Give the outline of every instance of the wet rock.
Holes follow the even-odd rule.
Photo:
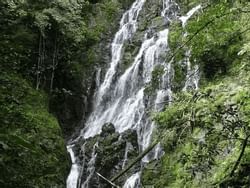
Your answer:
[[[108,179],[112,178],[131,162],[134,158],[138,156],[139,152],[137,133],[135,130],[128,130],[120,134],[115,131],[115,126],[109,122],[103,125],[101,134],[89,139],[80,141],[78,146],[79,160],[83,167],[81,177],[82,183],[86,180],[89,174],[87,170],[91,169],[90,163],[95,155],[95,162],[92,168],[95,168],[95,172],[98,172]],[[147,0],[143,8],[139,17],[138,29],[133,38],[125,43],[123,47],[123,59],[119,62],[118,69],[121,70],[118,74],[122,74],[133,62],[139,50],[142,43],[145,39],[145,35],[147,32],[147,38],[151,38],[157,32],[168,27],[169,22],[167,20],[160,17],[162,6],[162,0]],[[89,182],[90,187],[96,187],[100,188],[111,187],[107,183],[95,174],[94,173]],[[138,163],[116,182],[121,187],[127,178],[140,169],[140,163]],[[144,103],[147,104],[148,114],[153,105],[151,102],[155,96],[151,96],[150,97],[143,99],[149,101]],[[104,67],[106,67],[110,64],[106,64],[110,57],[106,55],[102,58],[98,56]],[[142,72],[143,68],[143,59],[139,67],[139,72]],[[104,96],[103,101],[110,100],[109,96]],[[113,79],[117,79],[119,75],[115,75]],[[104,54],[110,54],[107,49]],[[110,46],[104,47],[110,50]],[[166,55],[164,53],[164,57],[159,57],[163,59]],[[103,74],[105,72],[105,68],[102,71]],[[104,75],[100,76],[103,78]],[[110,88],[111,92],[112,88]]]
[[[160,16],[155,18],[151,21],[151,26],[149,27],[155,30],[155,31],[159,31],[164,29],[168,27],[169,23],[167,20]]]
[[[61,80],[63,87],[71,92],[70,96],[68,93],[63,93],[57,96],[51,100],[50,108],[52,112],[54,112],[57,117],[63,132],[64,137],[69,140],[78,136],[79,131],[84,127],[86,119],[92,110],[92,102],[94,94],[96,88],[95,77],[96,71],[98,68],[102,68],[101,77],[101,81],[104,78],[106,70],[109,66],[111,59],[111,52],[110,50],[112,41],[115,33],[119,27],[119,22],[124,11],[130,7],[134,0],[119,0],[120,4],[117,8],[115,13],[117,16],[112,22],[107,25],[103,32],[99,37],[100,39],[96,42],[90,41],[90,44],[87,44],[83,47],[81,57],[79,58],[79,62],[75,62],[77,66],[75,67],[85,67],[79,72],[80,76],[75,77],[70,75],[63,76],[63,80]],[[92,6],[92,10],[93,14],[89,14],[89,18],[88,27],[93,29],[93,33],[95,32],[96,26],[100,21],[100,17],[103,21],[108,19],[100,16],[100,15],[104,15],[105,8],[100,7],[101,3],[97,3]]]
[[[103,137],[109,136],[110,135],[114,133],[115,133],[115,128],[113,124],[111,123],[107,123],[102,126],[102,131],[100,136]]]
[[[121,137],[122,136],[121,138],[126,141],[131,143],[134,147],[137,147],[134,149],[138,150],[137,139],[137,134],[135,130],[130,130],[132,129],[128,130],[123,133],[122,133]]]
[[[83,166],[81,176],[81,183],[83,183],[87,178],[89,174],[87,169],[90,169],[90,161],[93,160],[93,151],[95,148],[95,156],[96,154],[95,162],[93,167],[95,171],[107,178],[110,179],[120,172],[124,166],[128,164],[124,160],[126,150],[127,148],[127,162],[132,159],[136,157],[138,154],[137,134],[135,130],[128,130],[121,134],[115,132],[115,126],[111,123],[107,123],[103,125],[101,134],[91,138],[82,141],[78,143],[76,147],[77,149],[76,153],[79,157],[78,162]],[[89,182],[89,185],[91,185],[91,188],[109,188],[110,186],[102,179],[95,173],[94,173]],[[117,183],[121,186],[125,181],[127,177],[126,175],[120,178]],[[128,176],[135,172],[138,166],[136,166],[128,172]]]

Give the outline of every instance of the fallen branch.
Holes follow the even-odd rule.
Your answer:
[[[145,156],[158,144],[158,141],[156,141],[151,145],[137,157],[123,170],[117,175],[111,179],[111,182],[114,182],[115,181],[123,175],[130,169]]]
[[[97,171],[96,174],[104,180],[111,185],[113,186],[111,187],[120,188],[119,186],[115,184],[111,181],[106,178],[99,173]]]

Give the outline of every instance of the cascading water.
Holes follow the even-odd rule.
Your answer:
[[[145,31],[144,40],[142,43],[139,51],[130,67],[126,69],[122,75],[118,74],[118,66],[122,58],[122,50],[125,42],[132,38],[137,29],[137,20],[140,12],[146,0],[136,0],[128,11],[124,14],[120,23],[120,28],[113,41],[111,50],[112,60],[109,68],[105,76],[103,83],[100,84],[98,79],[97,90],[95,94],[94,108],[87,121],[85,128],[81,131],[80,135],[74,142],[94,136],[101,133],[102,125],[106,123],[113,123],[117,132],[121,133],[129,129],[136,130],[138,138],[139,151],[142,152],[150,145],[154,124],[150,118],[149,110],[159,111],[163,109],[165,104],[171,103],[172,99],[172,94],[171,85],[173,74],[173,69],[170,62],[164,62],[169,51],[168,42],[168,37],[169,31],[166,23],[166,29],[152,34],[152,30]],[[81,165],[76,162],[73,150],[74,145],[71,144],[67,149],[71,155],[73,165],[67,181],[67,188],[88,188],[90,180],[94,173],[95,167],[96,153],[95,149],[98,145],[94,145],[91,158],[87,165],[87,177],[83,183],[80,182],[81,175],[80,174]],[[149,97],[145,92],[146,87],[152,82],[152,73],[157,67],[164,71],[161,75],[160,82],[155,90],[153,97]],[[171,0],[163,0],[163,9],[161,13],[162,18],[167,22],[176,17],[176,13],[170,8],[177,5]],[[123,187],[126,188],[137,188],[140,184],[140,170],[127,179]],[[148,162],[149,160],[159,158],[162,152],[159,143],[152,153],[143,158],[143,162]],[[127,162],[128,151],[130,147],[127,142],[122,167],[124,168]],[[189,13],[186,17],[181,19],[186,22],[193,14]],[[101,71],[98,71],[97,77],[99,77]]]
[[[86,180],[85,180],[81,186],[81,188],[89,188],[89,182],[93,175],[94,175],[95,169],[95,163],[97,155],[96,152],[96,147],[98,147],[98,143],[94,144],[91,156],[91,158],[87,165],[88,167],[87,166],[87,171],[88,175]]]
[[[101,126],[106,122],[112,122],[111,119],[113,116],[114,111],[119,104],[119,100],[114,101],[112,100],[114,93],[112,92],[112,88],[114,84],[113,80],[117,73],[117,67],[122,57],[122,49],[125,42],[129,39],[131,39],[137,28],[137,20],[142,7],[146,0],[136,0],[131,7],[123,16],[120,23],[120,29],[116,34],[112,44],[111,55],[112,53],[112,59],[109,70],[108,69],[103,82],[98,89],[96,93],[96,97],[94,105],[94,109],[89,118],[86,124],[86,128],[82,133],[85,138],[91,137],[101,132]],[[119,98],[120,96],[115,97]]]
[[[71,145],[67,146],[67,149],[70,154],[72,164],[71,171],[67,179],[67,188],[76,188],[77,186],[78,179],[80,168],[80,167],[76,162],[76,158],[72,148],[73,146],[74,145]]]
[[[122,169],[124,169],[128,161],[128,152],[133,149],[133,146],[130,144],[132,143],[126,142],[126,146],[125,150],[124,159],[122,165]]]
[[[161,83],[158,89],[156,97],[153,102],[154,110],[157,111],[161,109],[161,106],[167,102],[171,101],[171,93],[172,95],[171,86],[171,76],[172,78],[171,69],[171,64],[165,62],[165,58],[169,49],[168,46],[168,36],[169,30],[165,29],[157,33],[152,37],[148,39],[146,33],[145,39],[137,56],[132,66],[125,73],[126,77],[129,77],[130,71],[132,74],[132,80],[140,80],[140,76],[139,67],[141,63],[143,64],[142,81],[138,83],[133,82],[132,84],[135,84],[143,89],[138,92],[142,91],[144,96],[144,90],[146,85],[151,81],[152,77],[152,73],[157,65],[161,65],[164,72],[161,79]],[[153,133],[154,124],[149,118],[146,112],[146,105],[144,100],[142,109],[143,109],[140,120],[136,122],[137,133],[138,135],[138,143],[142,152],[149,146],[151,139],[152,131]],[[123,187],[126,188],[135,188],[139,186],[140,180],[140,172],[137,172],[127,179]],[[163,10],[160,15],[165,18],[167,11],[171,8],[171,4],[169,0],[163,2]],[[160,151],[160,147],[159,143],[154,151],[153,158],[158,158]],[[151,159],[147,156],[143,158],[143,162],[147,162]],[[133,92],[136,87],[132,86]],[[166,18],[169,22],[170,19],[167,16]]]
[[[134,174],[129,178],[128,178],[123,187],[124,188],[137,188],[140,184],[140,172],[138,172]]]
[[[186,64],[187,68],[186,80],[185,85],[183,89],[183,91],[187,91],[189,88],[197,90],[198,88],[200,78],[199,71],[199,66],[197,65],[196,64],[193,68],[191,67],[190,56],[191,51],[189,50],[188,49],[185,55],[186,56],[184,62]]]
[[[99,86],[95,96],[94,109],[86,124],[86,129],[83,130],[78,138],[73,141],[74,143],[78,141],[81,137],[87,138],[93,136],[101,132],[101,127],[105,122],[109,122],[110,117],[108,115],[112,114],[111,112],[116,108],[111,108],[116,104],[111,104],[111,101],[106,101],[105,97],[106,98],[111,97],[112,93],[113,92],[109,92],[113,79],[117,71],[117,66],[121,59],[122,53],[122,49],[125,41],[131,38],[136,31],[137,27],[137,20],[140,12],[146,0],[136,0],[128,11],[125,12],[120,22],[120,29],[116,34],[112,44],[111,55],[112,53],[112,60],[110,66],[105,76],[104,82]],[[79,173],[80,165],[76,162],[75,155],[72,148],[75,146],[71,144],[67,149],[71,156],[72,162],[72,168],[67,180],[67,188],[76,188],[79,181]],[[109,109],[105,113],[105,109]],[[98,86],[99,84],[99,80],[97,77],[98,81]],[[130,106],[132,109],[133,107],[131,104]],[[105,114],[102,117],[101,114]]]
[[[199,5],[193,8],[184,16],[182,16],[179,18],[182,22],[182,26],[185,27],[187,23],[188,20],[192,17],[194,13],[198,11],[198,10],[202,8],[201,5]]]

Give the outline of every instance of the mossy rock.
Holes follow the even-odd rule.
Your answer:
[[[128,143],[129,149],[127,155],[127,159],[130,160],[136,157],[138,153],[137,134],[136,131],[128,130],[123,133],[119,134],[120,133],[115,132],[115,126],[111,123],[105,123],[102,128],[101,134],[94,137],[83,140],[76,145],[76,154],[79,156],[80,164],[84,164],[84,172],[81,178],[82,180],[86,180],[87,176],[88,176],[87,171],[87,165],[91,158],[94,146],[95,145],[96,156],[95,167],[96,172],[100,173],[105,177],[109,179],[113,177],[119,172],[121,171],[124,164],[124,158],[126,146]],[[101,179],[96,175],[91,178],[90,183],[92,185],[99,185],[103,188],[109,187],[106,182]],[[118,184],[123,184],[126,179],[126,177],[119,179]],[[84,150],[85,152],[84,157],[80,148],[84,145]],[[137,167],[134,167],[128,174],[132,174]]]
[[[156,31],[160,31],[168,27],[169,24],[166,20],[166,19],[160,16],[157,17],[151,20],[150,28],[155,30]]]

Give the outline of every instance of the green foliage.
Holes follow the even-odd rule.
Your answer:
[[[250,79],[249,74],[249,52],[248,48],[250,33],[248,1],[225,1],[221,2],[211,1],[209,6],[204,9],[202,13],[195,14],[186,27],[188,35],[183,38],[184,29],[183,31],[179,23],[172,23],[170,31],[170,46],[175,55],[173,62],[175,70],[174,84],[177,85],[181,83],[180,76],[182,72],[182,67],[179,61],[183,58],[184,50],[191,49],[191,61],[199,64],[200,68],[203,72],[202,89],[188,93],[179,92],[174,97],[174,103],[163,112],[156,114],[155,120],[158,125],[156,137],[161,138],[165,154],[159,162],[155,161],[146,166],[142,176],[143,185],[153,185],[159,187],[249,187],[249,169],[250,165],[249,156],[249,141],[236,169],[233,169],[242,151],[244,140],[250,135],[249,108],[250,97],[249,88]],[[199,1],[187,1],[186,3],[194,5],[191,8]]]
[[[203,66],[204,74],[205,78],[211,79],[217,74],[225,74],[229,67],[232,63],[237,57],[238,50],[241,45],[241,34],[238,29],[240,23],[238,17],[235,16],[239,14],[239,12],[231,8],[229,3],[218,3],[205,11],[205,13],[198,17],[199,21],[191,21],[188,27],[188,31],[191,35],[203,27],[204,24],[212,23],[196,35],[196,38],[189,43],[189,45],[192,49],[192,59],[197,61]]]
[[[58,187],[64,187],[66,178],[69,168],[68,158],[66,153],[65,144],[61,134],[60,128],[55,118],[47,112],[46,99],[45,95],[35,91],[28,83],[18,76],[11,74],[2,73],[0,77],[1,86],[0,87],[0,125],[0,164],[1,170],[0,183],[1,187],[49,187],[53,186]]]
[[[242,38],[247,31],[248,33],[250,26],[248,21],[249,15],[249,10],[245,8],[250,3],[236,1],[233,3],[229,1],[223,2],[211,2],[206,7],[202,13],[194,15],[193,19],[189,20],[188,24],[185,29],[187,30],[187,36],[182,36],[185,31],[181,31],[180,23],[173,23],[170,36],[170,44],[171,48],[174,53],[174,57],[177,62],[183,58],[183,50],[192,49],[191,57],[191,61],[199,64],[203,73],[203,78],[210,80],[216,77],[216,76],[225,74],[235,60],[240,58],[238,56],[239,49],[243,44]],[[244,53],[244,47],[241,52]]]
[[[174,22],[171,24],[169,38],[169,45],[170,49],[174,50],[177,49],[181,47],[184,41],[183,32],[184,32],[182,26],[180,22],[178,21],[179,22]],[[177,62],[181,60],[185,57],[185,53],[184,49],[180,49],[176,55],[175,54],[174,60]]]
[[[144,94],[151,95],[152,95],[156,89],[158,89],[160,85],[159,85],[161,82],[162,75],[164,74],[164,66],[163,68],[160,64],[159,66],[156,66],[152,72],[152,78],[151,80],[145,88],[144,92],[146,93]]]
[[[174,91],[180,91],[183,87],[185,83],[186,68],[185,64],[184,66],[180,60],[179,62],[177,62],[173,63],[174,76],[172,82],[173,83],[172,86]]]
[[[250,145],[248,144],[240,165],[237,169],[233,178],[229,178],[232,169],[238,158],[243,140],[250,134],[249,107],[250,98],[249,85],[249,72],[241,66],[237,66],[230,70],[229,76],[216,82],[214,82],[197,92],[189,93],[180,93],[175,96],[175,102],[164,111],[156,115],[155,119],[158,124],[158,137],[162,137],[162,144],[166,154],[161,160],[154,171],[146,169],[143,176],[144,185],[157,185],[157,187],[180,187],[184,186],[189,187],[210,187],[214,184],[236,186],[234,185],[249,186],[249,176],[248,171],[250,162],[248,153]]]
[[[68,1],[68,0],[38,1],[30,0],[20,1],[5,0],[1,2],[1,14],[0,22],[1,28],[0,34],[1,54],[0,61],[3,69],[7,69],[14,70],[38,85],[41,89],[49,90],[50,82],[55,82],[54,87],[60,90],[63,88],[60,81],[61,79],[70,80],[78,80],[78,74],[83,74],[83,72],[88,70],[81,69],[75,74],[73,74],[74,65],[75,63],[87,66],[90,64],[96,64],[97,62],[82,58],[83,51],[85,51],[91,47],[98,44],[102,38],[110,32],[109,23],[118,18],[121,5],[119,1],[110,1],[106,0],[98,1],[78,0]],[[59,72],[67,72],[67,78],[64,78]],[[67,89],[73,90],[68,83]],[[40,83],[36,83],[38,80],[39,77]]]
[[[78,113],[82,119],[81,111],[76,108],[82,108],[82,96],[87,94],[92,83],[88,83],[93,74],[95,66],[102,62],[97,54],[96,49],[100,51],[100,42],[107,39],[113,32],[114,27],[109,23],[121,18],[120,10],[130,5],[132,1],[86,0],[1,0],[0,5],[0,68],[1,72],[0,79],[0,166],[0,187],[65,187],[65,181],[69,171],[68,159],[61,130],[56,119],[48,111],[59,114],[67,108],[67,117],[71,116],[70,125],[78,118],[69,113]],[[81,84],[83,79],[86,79],[85,85]],[[50,109],[46,104],[50,103]],[[45,93],[49,93],[48,98]]]
[[[105,42],[110,38],[117,26],[116,24],[111,25],[110,23],[120,19],[122,7],[130,5],[131,1],[87,0],[14,0],[4,0],[0,2],[0,46],[0,71],[6,73],[16,73],[30,82],[37,89],[43,90],[47,93],[49,93],[50,111],[54,112],[57,116],[61,116],[61,111],[67,111],[64,109],[67,105],[68,118],[74,116],[69,124],[73,126],[72,121],[76,121],[83,116],[79,115],[83,105],[78,101],[82,100],[82,96],[88,96],[93,83],[91,80],[95,71],[96,67],[103,63],[103,59],[102,54],[104,50],[100,44]],[[82,79],[87,81],[83,85]],[[80,107],[80,111],[75,109]]]

